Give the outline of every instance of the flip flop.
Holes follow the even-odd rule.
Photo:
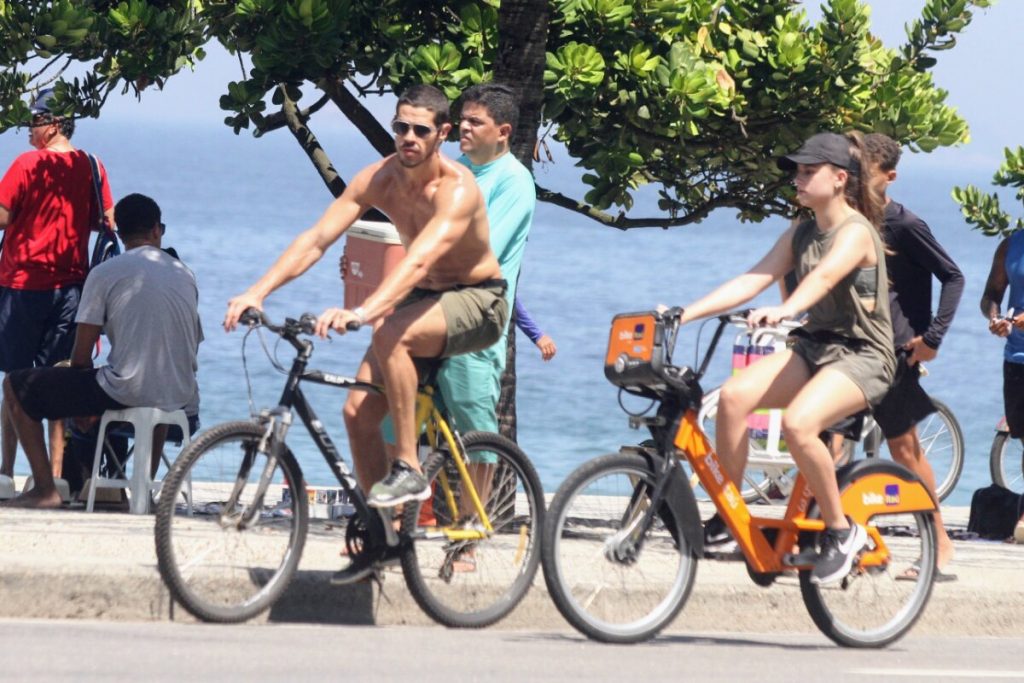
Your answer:
[[[917,581],[920,574],[920,560],[916,561],[902,573],[897,575],[895,579],[899,581]],[[936,583],[943,583],[956,581],[958,578],[956,574],[946,573],[936,568],[933,581]]]

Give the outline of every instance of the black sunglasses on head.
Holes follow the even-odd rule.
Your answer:
[[[434,133],[438,129],[422,124],[413,124],[400,120],[396,119],[392,121],[391,127],[394,133],[399,136],[405,136],[411,128],[415,135],[421,139],[425,139]]]

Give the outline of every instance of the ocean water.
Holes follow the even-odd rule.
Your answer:
[[[520,285],[521,297],[536,319],[558,344],[558,356],[547,364],[523,334],[519,339],[519,441],[538,468],[546,490],[553,491],[580,462],[645,437],[629,429],[614,388],[602,376],[609,321],[618,312],[647,309],[659,303],[683,304],[755,263],[787,225],[781,218],[754,225],[738,223],[729,212],[718,212],[696,227],[615,231],[553,206],[540,204],[531,235]],[[242,333],[227,334],[220,327],[227,301],[257,279],[297,233],[315,221],[331,197],[292,138],[282,130],[257,141],[212,122],[207,126],[90,121],[81,124],[73,142],[101,157],[108,169],[115,198],[136,191],[151,195],[162,205],[167,231],[164,244],[175,247],[197,275],[206,339],[199,352],[203,427],[249,416],[247,385],[242,362]],[[959,312],[924,385],[953,408],[964,430],[967,454],[963,478],[948,503],[967,505],[973,490],[989,483],[988,452],[1001,414],[1001,341],[989,335],[978,305],[996,241],[968,229],[948,193],[954,184],[985,184],[994,169],[936,169],[923,157],[907,158],[891,195],[922,216],[965,273],[967,282]],[[266,303],[269,315],[278,318],[323,310],[342,301],[337,262],[343,250],[340,241],[307,274],[276,292]],[[340,373],[353,373],[369,340],[365,331],[317,343],[312,365]],[[245,347],[255,407],[273,406],[284,383],[254,335]],[[375,157],[356,134],[324,134],[322,141],[344,178]],[[309,387],[312,402],[340,449],[347,454],[347,440],[339,413],[344,397],[335,389]],[[333,478],[301,427],[289,439],[311,484],[329,484]],[[573,192],[578,172],[564,159],[537,169],[540,184]],[[0,162],[4,167],[28,145],[24,132],[0,135]],[[726,378],[731,364],[726,343],[713,361],[706,389]],[[692,359],[699,326],[692,325],[681,332],[676,359]],[[293,354],[268,334],[265,347],[287,367]],[[648,192],[637,203],[656,212]],[[27,462],[19,455],[16,471],[27,474]],[[761,299],[769,302],[777,295],[770,289]]]

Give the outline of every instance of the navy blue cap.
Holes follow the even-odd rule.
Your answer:
[[[52,113],[50,105],[54,98],[55,94],[53,89],[46,89],[41,91],[30,107],[30,110],[33,115]]]
[[[850,153],[850,141],[844,135],[828,132],[817,134],[808,139],[796,152],[779,158],[776,166],[785,171],[794,171],[798,164],[812,165],[826,163],[855,172],[859,172],[859,166]]]

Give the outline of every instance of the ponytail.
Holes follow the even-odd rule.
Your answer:
[[[856,131],[850,131],[844,135],[850,143],[850,154],[854,164],[847,171],[848,178],[844,191],[845,198],[848,204],[864,216],[875,228],[879,232],[884,219],[884,206],[882,198],[869,181],[869,166],[871,161],[864,143],[863,135]]]

